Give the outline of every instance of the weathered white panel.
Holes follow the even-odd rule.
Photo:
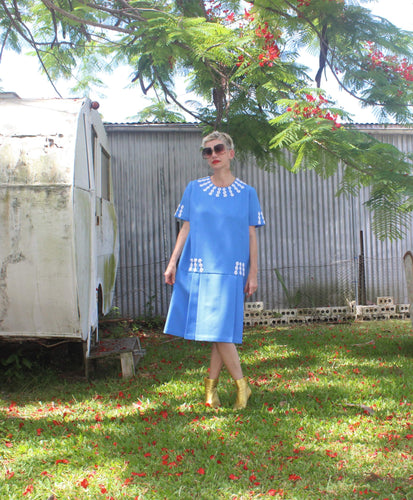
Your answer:
[[[77,120],[81,101],[53,100],[26,100],[24,105],[16,106],[16,99],[2,100],[0,126],[0,183],[25,184],[73,184],[74,150],[77,128]]]
[[[12,333],[18,335],[31,335],[35,334],[39,336],[75,334],[80,335],[80,328],[77,313],[75,276],[72,265],[74,261],[72,237],[72,190],[70,186],[50,187],[46,190],[28,186],[8,188],[0,186],[0,218],[1,224],[0,257],[0,329],[2,333]]]

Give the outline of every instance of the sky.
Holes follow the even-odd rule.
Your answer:
[[[149,104],[142,96],[139,86],[129,87],[131,68],[120,67],[105,76],[106,88],[98,91],[90,97],[101,104],[99,110],[105,122],[122,122],[133,121],[136,112]],[[58,96],[45,76],[41,74],[36,57],[24,55],[18,55],[12,52],[7,52],[3,55],[0,65],[0,89],[4,91],[13,91],[23,98],[49,98]],[[386,18],[400,28],[413,31],[413,0],[378,0],[370,4],[363,4],[376,15]],[[339,105],[353,114],[353,121],[360,123],[374,122],[375,118],[371,111],[363,110],[357,104],[354,99],[332,87],[327,86],[327,92],[337,100]],[[75,97],[70,92],[70,85],[64,81],[57,81],[56,86],[63,97]],[[186,98],[183,84],[177,86],[178,94]]]

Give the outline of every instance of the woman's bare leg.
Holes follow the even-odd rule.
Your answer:
[[[210,362],[209,373],[209,378],[212,379],[218,379],[220,373],[223,365],[223,361],[220,354],[216,343],[213,343],[212,345]]]
[[[228,371],[235,381],[243,378],[243,374],[237,349],[234,343],[230,343],[218,342],[213,344],[211,352],[210,369],[209,378],[214,379],[218,378],[223,365],[225,365]]]

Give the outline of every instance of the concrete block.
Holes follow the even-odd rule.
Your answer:
[[[283,317],[289,318],[297,316],[297,310],[295,309],[281,309],[277,310],[273,310],[273,314],[278,315],[280,314],[282,318]]]
[[[315,311],[315,309],[311,308],[298,308],[297,311],[297,316],[310,316],[314,315]]]
[[[325,316],[331,316],[332,312],[332,308],[330,307],[317,307],[315,310],[315,314],[322,317]]]
[[[287,325],[290,323],[290,318],[286,317],[281,317],[277,318],[272,318],[268,320],[270,326]]]
[[[356,305],[356,316],[358,317],[362,317],[376,315],[380,313],[380,307],[376,305],[370,306],[371,305],[365,306],[358,305],[357,307]]]
[[[260,310],[252,310],[250,313],[251,319],[256,320],[261,319],[262,315],[262,311]]]
[[[407,313],[407,319],[405,314],[397,313],[392,313],[388,315],[390,320],[398,320],[409,319],[410,317],[409,313],[408,315]]]
[[[377,305],[393,305],[394,303],[393,297],[377,297]]]
[[[245,305],[244,309],[246,310],[253,311],[262,311],[264,308],[264,303],[262,302],[246,302]]]
[[[362,320],[365,321],[379,321],[389,319],[389,317],[390,315],[379,312],[374,312],[368,313],[370,312],[365,312],[361,317]]]
[[[334,315],[346,315],[351,313],[352,311],[351,307],[347,306],[334,306],[336,307],[331,307],[331,314]]]
[[[386,314],[391,314],[396,313],[396,306],[394,305],[393,305],[388,304],[379,306],[380,308],[380,312]]]

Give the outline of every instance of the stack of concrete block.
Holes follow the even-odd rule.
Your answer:
[[[398,312],[398,306],[394,302],[393,297],[377,297],[377,304],[380,309],[380,313],[384,315],[385,319],[405,319],[403,315]],[[407,309],[410,309],[409,305]]]
[[[333,322],[344,321],[354,319],[350,307],[331,307],[309,308],[285,309],[265,310],[262,302],[251,303],[245,303],[244,322],[244,326],[250,326],[259,325],[270,326],[294,324],[300,324],[320,322]]]
[[[396,315],[402,316],[402,319],[408,319],[411,317],[410,312],[410,304],[399,304],[397,305],[396,306]]]
[[[400,319],[408,319],[410,316],[410,304],[402,304],[396,305],[394,302],[393,297],[378,297],[376,305],[359,306],[355,306],[355,318],[364,321],[379,320]]]
[[[265,310],[263,302],[249,302],[245,303],[244,320],[244,326],[272,326],[293,324],[320,323],[332,323],[355,320],[366,321],[400,319],[410,319],[410,304],[404,304],[395,305],[392,297],[377,297],[377,304],[362,306],[355,305],[347,306],[304,308]]]
[[[385,317],[381,310],[380,306],[376,305],[357,305],[355,308],[355,318],[361,320],[365,321],[380,320],[385,319]]]
[[[259,324],[261,318],[261,314],[264,308],[264,302],[246,302],[244,309],[244,326],[251,326]]]

